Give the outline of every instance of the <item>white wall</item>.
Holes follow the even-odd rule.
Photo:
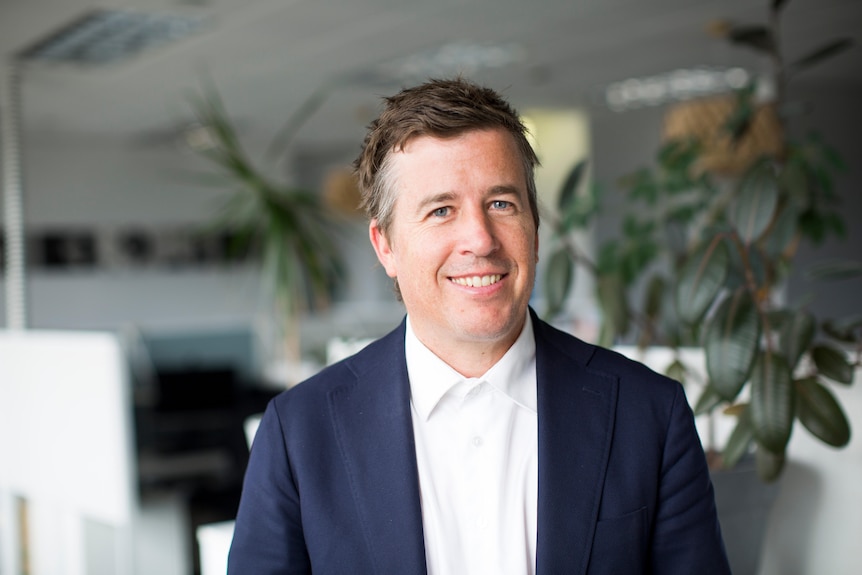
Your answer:
[[[778,499],[771,513],[762,561],[760,575],[816,575],[826,573],[833,575],[854,575],[862,573],[862,490],[858,487],[862,476],[862,428],[862,369],[857,369],[853,388],[836,385],[830,387],[844,407],[853,428],[854,437],[846,448],[839,450],[826,446],[814,438],[801,426],[796,426],[788,450],[788,464],[780,482]]]
[[[119,341],[109,334],[89,333],[32,332],[28,333],[0,332],[0,498],[23,497],[28,501],[28,556],[34,575],[80,575],[100,573],[131,575],[132,527],[137,511],[133,436],[130,407],[131,396],[124,356]],[[96,571],[89,566],[86,554],[86,519],[105,526],[114,536],[112,545],[98,554],[114,565],[108,571]],[[15,546],[9,543],[15,527],[4,523],[0,528],[4,552]],[[18,572],[24,567],[15,563],[20,554],[4,555],[4,571]],[[20,533],[11,540],[22,541]]]
[[[156,231],[174,227],[203,225],[215,212],[224,193],[195,184],[192,173],[204,166],[188,152],[169,145],[155,147],[104,138],[50,134],[28,134],[24,146],[25,227],[34,231],[52,228],[81,228],[109,234],[129,226]],[[199,267],[175,270],[152,266],[148,268],[106,268],[55,271],[32,269],[28,276],[30,326],[36,328],[111,328],[126,324],[195,322],[222,318],[248,320],[258,311],[259,299],[253,272],[247,266],[230,268]],[[5,320],[5,310],[0,310],[0,320]]]

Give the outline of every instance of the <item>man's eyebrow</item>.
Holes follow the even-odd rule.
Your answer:
[[[421,212],[429,206],[452,201],[456,198],[456,194],[453,192],[442,192],[428,197],[422,200],[417,207],[417,211]]]
[[[488,190],[487,196],[504,195],[513,195],[520,196],[520,191],[518,187],[513,185],[497,185]]]

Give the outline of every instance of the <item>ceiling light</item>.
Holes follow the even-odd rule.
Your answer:
[[[92,65],[109,63],[129,57],[151,47],[181,38],[197,30],[202,22],[202,18],[166,14],[160,15],[118,10],[99,9],[88,13],[21,52],[19,58],[26,61],[46,61]]]
[[[611,109],[617,111],[663,104],[670,101],[680,101],[708,95],[727,92],[741,88],[751,81],[751,73],[739,67],[727,69],[697,68],[676,70],[669,73],[642,78],[632,78],[609,85],[605,91],[605,102]]]
[[[399,80],[436,77],[447,77],[459,74],[471,75],[483,69],[502,68],[523,59],[523,49],[516,45],[482,45],[467,43],[450,43],[428,51],[411,55],[383,64],[376,69],[377,74]]]

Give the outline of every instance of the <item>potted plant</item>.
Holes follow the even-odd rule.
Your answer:
[[[205,145],[199,146],[197,152],[216,166],[219,172],[215,185],[235,190],[223,204],[208,231],[231,237],[231,250],[252,255],[260,261],[262,285],[272,298],[277,331],[281,333],[283,357],[277,359],[295,368],[300,360],[299,331],[299,317],[304,310],[327,306],[334,284],[344,276],[344,264],[333,238],[337,230],[333,214],[321,200],[321,195],[277,180],[249,158],[241,144],[236,131],[219,96],[212,87],[200,94],[194,97],[192,102],[197,121],[207,136]],[[322,103],[325,94],[318,90],[290,118],[271,144],[267,156],[273,158],[288,145],[303,123]]]
[[[736,424],[716,463],[729,469],[753,449],[758,474],[766,483],[778,478],[783,468],[792,427],[797,422],[820,440],[833,447],[844,447],[850,440],[850,423],[829,386],[851,384],[862,353],[862,318],[821,319],[814,316],[803,302],[784,302],[779,294],[793,265],[800,240],[819,243],[830,234],[843,235],[844,229],[833,188],[833,175],[843,166],[836,152],[816,135],[792,141],[785,130],[786,84],[792,76],[849,47],[849,40],[833,41],[789,65],[785,63],[778,40],[778,19],[786,1],[772,0],[768,25],[723,25],[727,40],[766,53],[773,64],[774,101],[759,103],[753,84],[736,93],[720,120],[720,129],[699,137],[677,133],[660,147],[655,167],[642,169],[621,179],[628,196],[621,234],[598,248],[596,258],[587,258],[571,240],[573,230],[587,228],[600,208],[597,188],[578,193],[584,163],[575,166],[560,191],[557,214],[551,218],[553,244],[545,275],[547,314],[552,317],[562,308],[574,278],[575,263],[585,266],[596,275],[597,297],[603,316],[600,344],[611,345],[625,338],[642,346],[700,346],[705,354],[706,382],[694,408],[697,415],[720,409],[736,417]],[[823,277],[859,276],[862,266],[858,262],[841,262],[818,270]],[[685,382],[692,372],[682,361],[673,361],[668,374]],[[760,129],[772,130],[766,146],[749,146]]]

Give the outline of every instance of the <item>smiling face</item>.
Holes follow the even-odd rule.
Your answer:
[[[397,279],[415,334],[427,347],[465,376],[480,376],[504,354],[521,333],[534,280],[538,251],[538,236],[529,204],[523,164],[512,136],[501,129],[468,131],[454,138],[418,137],[409,141],[402,151],[393,152],[391,168],[397,197],[390,230],[385,235],[373,219],[370,225],[370,237],[378,257],[389,276]]]

